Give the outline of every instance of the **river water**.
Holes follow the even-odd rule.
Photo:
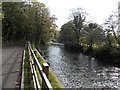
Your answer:
[[[45,56],[46,54],[46,59],[50,64],[50,66],[54,72],[58,77],[61,82],[63,83],[66,88],[115,88],[120,89],[120,68],[118,68],[116,67],[103,65],[98,62],[95,59],[84,55],[76,52],[72,52],[65,49],[64,50],[64,46],[57,46],[53,45],[55,46],[50,46],[46,48],[44,48]]]

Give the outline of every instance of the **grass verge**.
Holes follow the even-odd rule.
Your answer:
[[[30,64],[28,51],[29,50],[25,49],[25,54],[24,67],[24,89],[27,90],[34,90],[33,87],[34,89],[33,85],[32,74],[30,68]]]
[[[64,88],[63,84],[62,84],[54,73],[50,68],[49,70],[49,80],[51,84],[54,89],[55,90],[62,90],[62,88]],[[36,55],[39,61],[41,66],[44,64],[42,63],[47,63],[47,62],[39,53],[36,49],[34,49],[32,50],[36,51]],[[40,76],[39,79],[41,83],[42,81],[41,77]],[[38,69],[37,72],[38,73],[39,73]]]

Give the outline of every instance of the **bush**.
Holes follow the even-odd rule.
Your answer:
[[[110,47],[106,46],[101,46],[103,47],[95,48],[93,51],[93,55],[95,58],[99,58],[103,59],[104,57],[104,59],[109,58]]]
[[[99,48],[95,48],[93,51],[93,57],[97,58],[99,61],[103,61],[109,63],[109,64],[118,65],[120,64],[120,46],[119,48],[117,47],[110,47],[106,45],[104,46],[103,46]]]

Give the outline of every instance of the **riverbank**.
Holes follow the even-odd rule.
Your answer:
[[[51,84],[54,89],[56,89],[63,90],[61,89],[65,87],[64,86],[60,81],[52,70],[53,69],[49,68],[49,79]],[[36,55],[39,61],[41,66],[44,64],[42,63],[48,63],[49,65],[48,61],[45,60],[40,54],[38,50],[34,48],[35,52],[36,50]]]
[[[85,55],[87,55],[93,57],[99,61],[99,62],[104,63],[108,65],[112,65],[115,66],[120,67],[120,47],[115,47],[117,46],[111,47],[110,47],[107,45],[102,46],[98,47],[99,46],[88,48],[90,47],[84,46],[77,47],[73,45],[65,45],[65,49],[66,49],[70,51],[79,52]]]
[[[24,88],[26,89],[30,89],[30,90],[34,88],[33,80],[29,78],[32,78],[32,74],[30,68],[30,63],[28,51],[27,46],[25,49],[25,53],[24,68]],[[58,90],[56,89],[62,90],[63,87],[64,89],[64,86],[59,80],[56,75],[55,75],[50,67],[49,68],[49,72],[48,76],[49,78],[48,79],[50,82],[53,88],[53,89]],[[36,48],[33,47],[33,51],[37,53],[35,53],[36,55],[36,57],[39,62],[42,68],[43,64],[44,63],[48,63],[41,55]],[[40,75],[38,68],[36,68],[36,71],[40,85],[41,88],[42,86],[42,77]]]
[[[89,55],[94,57],[101,62],[109,65],[120,67],[120,47],[111,47],[107,46],[103,46],[99,48],[93,48],[93,50],[92,54],[89,54]]]

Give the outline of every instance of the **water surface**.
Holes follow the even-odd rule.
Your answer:
[[[48,48],[44,48],[45,54],[46,54],[46,58],[50,64],[50,66],[54,72],[58,77],[62,83],[63,83],[66,88],[116,88],[120,89],[120,68],[118,68],[116,67],[103,65],[98,62],[93,58],[89,57],[79,53],[73,52],[71,52],[63,48],[65,47],[61,46],[49,46]]]

